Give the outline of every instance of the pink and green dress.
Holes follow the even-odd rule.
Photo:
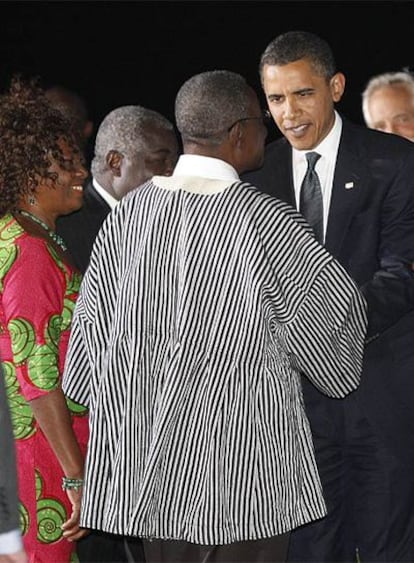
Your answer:
[[[62,536],[61,524],[71,515],[71,506],[61,486],[63,473],[55,456],[33,415],[30,401],[48,393],[60,386],[68,340],[72,315],[80,284],[80,273],[64,260],[46,240],[34,236],[25,231],[12,215],[8,214],[0,218],[0,356],[3,363],[8,398],[11,409],[17,456],[21,526],[25,548],[28,553],[30,563],[65,563],[78,560],[75,553],[76,543],[65,540]],[[73,427],[82,450],[85,454],[88,437],[88,419],[86,409],[68,400],[68,405],[72,415]]]

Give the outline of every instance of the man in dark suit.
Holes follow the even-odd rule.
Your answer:
[[[3,563],[27,563],[27,557],[24,550],[19,525],[18,501],[17,486],[17,477],[15,461],[15,445],[12,431],[12,427],[4,380],[4,373],[0,366],[0,561]]]
[[[157,112],[140,106],[130,106],[115,108],[104,118],[97,132],[93,159],[91,165],[92,177],[87,183],[84,189],[84,203],[79,211],[57,220],[57,231],[65,241],[77,267],[84,273],[88,265],[93,243],[101,225],[107,215],[115,206],[122,197],[154,175],[171,175],[178,156],[178,143],[173,124],[166,118]]]
[[[344,93],[345,76],[336,70],[333,52],[325,41],[312,33],[291,31],[278,37],[268,45],[261,58],[260,75],[269,110],[283,137],[267,145],[264,167],[243,177],[265,191],[293,205],[305,214],[305,208],[300,207],[302,182],[307,169],[307,152],[317,152],[316,173],[319,179],[319,196],[322,202],[321,237],[326,247],[342,264],[362,288],[369,305],[369,342],[366,348],[364,373],[360,387],[343,401],[323,397],[313,386],[303,381],[305,404],[312,428],[318,464],[329,514],[319,521],[293,531],[288,560],[328,562],[360,560],[364,562],[395,561],[414,561],[414,411],[411,400],[414,395],[413,313],[414,207],[414,144],[397,136],[369,130],[349,122],[334,109]]]

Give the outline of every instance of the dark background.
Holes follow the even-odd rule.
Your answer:
[[[362,123],[361,92],[371,74],[414,66],[414,2],[406,1],[206,1],[155,1],[110,1],[0,2],[0,88],[6,87],[13,71],[40,76],[45,84],[60,83],[84,96],[92,118],[97,126],[107,112],[120,105],[139,104],[159,111],[174,120],[174,97],[182,83],[193,74],[207,70],[223,68],[242,73],[256,89],[263,101],[257,69],[260,56],[267,44],[278,34],[287,30],[300,29],[316,32],[330,43],[336,56],[338,68],[347,76],[346,93],[338,108],[352,120]]]

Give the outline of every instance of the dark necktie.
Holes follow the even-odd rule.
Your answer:
[[[306,155],[308,166],[306,173],[301,186],[300,195],[300,211],[314,231],[316,238],[323,245],[323,207],[321,187],[318,175],[314,168],[321,155],[315,152],[308,152]]]

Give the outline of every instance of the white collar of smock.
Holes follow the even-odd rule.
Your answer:
[[[190,192],[205,195],[221,192],[231,185],[236,181],[239,181],[239,176],[235,169],[228,163],[220,159],[199,155],[185,154],[180,156],[172,176],[170,177],[157,176],[153,178],[154,183],[165,189],[174,190],[181,189]]]
[[[114,207],[120,202],[110,194],[109,194],[107,190],[100,185],[95,178],[92,178],[92,183],[94,188],[98,193],[110,207],[112,209],[116,208]]]
[[[221,180],[239,180],[239,177],[235,169],[228,163],[220,159],[205,156],[189,154],[185,154],[180,156],[173,173],[173,176],[199,176],[205,178]]]
[[[306,154],[309,152],[318,152],[322,157],[326,157],[330,161],[335,161],[339,145],[342,128],[342,119],[335,109],[335,119],[333,127],[326,137],[322,141],[322,142],[311,150],[298,150],[293,148],[292,157],[293,155],[293,166],[302,162],[306,163]]]

